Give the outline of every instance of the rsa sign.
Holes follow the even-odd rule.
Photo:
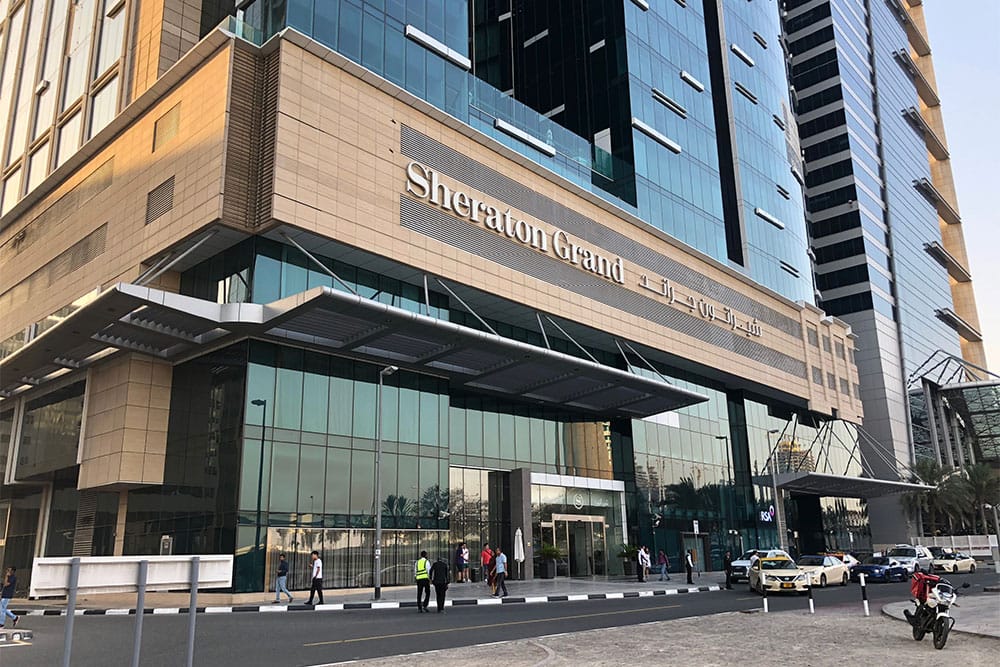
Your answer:
[[[770,523],[774,521],[776,511],[774,505],[770,505],[768,509],[760,511],[760,521],[766,523]]]

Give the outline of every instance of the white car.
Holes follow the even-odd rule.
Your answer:
[[[917,571],[930,572],[932,565],[934,559],[928,549],[919,545],[915,546],[906,544],[897,544],[886,552],[884,555],[899,562],[911,574]]]
[[[843,586],[848,584],[850,576],[849,567],[841,560],[833,556],[806,555],[800,557],[796,563],[798,568],[809,575],[810,585],[814,586],[825,587],[829,584],[838,583]]]
[[[732,582],[738,582],[744,580],[749,581],[749,570],[752,558],[755,554],[761,558],[766,558],[783,557],[791,560],[790,554],[780,549],[751,549],[742,554],[739,559],[732,561],[733,574],[732,575]]]
[[[976,562],[972,557],[962,553],[944,553],[933,561],[933,570],[936,571],[954,573],[964,572],[973,573],[976,571]]]

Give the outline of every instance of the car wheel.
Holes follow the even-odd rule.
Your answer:
[[[959,570],[957,565],[954,565],[952,570],[953,574],[957,574]]]
[[[827,585],[827,578],[825,574],[822,574],[820,578],[820,587],[824,589]]]
[[[849,577],[847,573],[844,573],[842,578],[841,585],[843,586],[847,586]]]
[[[920,572],[921,570],[919,563],[915,563],[913,568],[913,572],[914,574]]]

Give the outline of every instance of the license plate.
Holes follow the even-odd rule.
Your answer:
[[[782,589],[790,589],[794,588],[794,584],[792,583],[782,583],[781,586]]]

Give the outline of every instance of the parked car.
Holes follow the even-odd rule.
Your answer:
[[[809,574],[800,570],[792,559],[784,556],[762,558],[754,562],[749,571],[749,587],[751,591],[763,594],[765,589],[769,592],[796,592],[804,594],[808,591],[809,581]]]
[[[830,583],[838,583],[845,586],[848,582],[850,577],[849,568],[844,562],[834,556],[806,555],[800,557],[796,563],[799,569],[809,574],[809,583],[813,586],[825,587]]]
[[[747,551],[738,558],[732,562],[733,570],[732,581],[737,582],[744,580],[749,580],[748,574],[752,556],[756,553],[761,558],[767,558],[782,557],[791,559],[791,557],[786,551],[779,549],[760,549],[754,550],[752,549]]]
[[[919,571],[929,572],[934,559],[928,549],[919,545],[897,544],[886,552],[885,556],[897,561],[906,568],[909,574]]]
[[[859,581],[859,575],[864,574],[867,581],[878,582],[907,581],[909,574],[907,568],[894,559],[884,556],[872,556],[865,559],[861,564],[851,568],[850,577],[852,581]]]
[[[966,554],[957,553],[946,553],[933,560],[933,570],[938,571],[956,573],[963,572],[974,573],[976,570],[976,561],[970,556]]]

